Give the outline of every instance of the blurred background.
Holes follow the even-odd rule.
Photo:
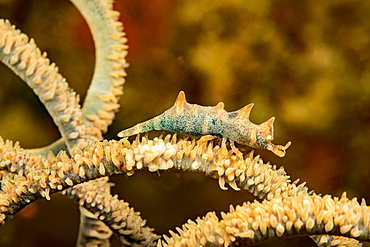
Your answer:
[[[129,52],[127,59],[130,65],[121,103],[121,109],[105,137],[112,140],[120,130],[151,118],[172,106],[179,91],[185,90],[188,102],[203,105],[214,105],[223,100],[227,111],[234,111],[251,102],[255,103],[250,120],[258,124],[275,115],[275,144],[284,144],[290,140],[292,145],[283,159],[269,152],[256,150],[265,160],[284,167],[293,180],[306,181],[308,188],[318,193],[339,196],[346,190],[349,197],[364,198],[370,202],[370,151],[370,1],[344,0],[320,1],[273,0],[269,1],[248,0],[176,0],[118,0],[114,8],[120,11],[128,38]],[[137,171],[132,177],[121,175],[110,178],[116,185],[112,190],[136,209],[159,234],[166,234],[189,219],[194,220],[210,211],[227,211],[230,204],[236,205],[256,199],[247,192],[222,191],[216,181],[196,174]],[[94,46],[86,24],[74,6],[67,0],[0,0],[0,18],[8,19],[25,33],[34,39],[42,51],[46,51],[51,61],[55,62],[73,89],[79,93],[83,102],[94,68]],[[77,204],[57,194],[50,201],[40,200],[28,206],[0,229],[0,246],[74,246],[78,232],[79,216]],[[6,67],[0,63],[0,134],[2,138],[20,142],[23,148],[43,147],[58,139],[60,134],[48,114],[31,89]],[[309,239],[265,243],[260,246],[313,246]],[[119,246],[118,242],[112,238],[112,246]]]

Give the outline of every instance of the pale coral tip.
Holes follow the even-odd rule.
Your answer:
[[[290,141],[284,146],[284,150],[288,149],[291,145],[293,143]]]

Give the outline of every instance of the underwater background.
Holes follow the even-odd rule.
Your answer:
[[[370,1],[335,0],[329,1],[310,0],[306,1],[284,0],[263,1],[253,0],[176,0],[117,0],[114,8],[122,13],[120,19],[124,24],[129,46],[127,77],[120,111],[104,138],[111,139],[121,130],[156,116],[172,106],[180,89],[185,91],[188,102],[203,105],[215,105],[222,100],[227,111],[234,111],[252,102],[255,104],[251,114],[251,121],[259,124],[275,116],[275,144],[283,144],[293,141],[284,158],[280,158],[267,151],[255,150],[264,160],[285,168],[293,181],[298,179],[317,193],[339,196],[346,190],[349,197],[370,199]],[[210,211],[227,211],[230,204],[236,205],[256,199],[249,192],[221,191],[217,181],[195,174],[179,172],[150,173],[146,171],[137,171],[132,177],[117,175],[110,179],[116,185],[111,189],[136,209],[159,234],[166,234],[190,219],[194,220]],[[34,38],[37,44],[58,67],[73,89],[80,93],[82,103],[94,70],[94,45],[87,25],[75,7],[67,0],[0,0],[0,18],[8,19],[30,37]],[[51,201],[39,200],[26,207],[0,229],[0,246],[74,246],[78,233],[79,215],[77,203],[55,193]],[[24,149],[46,146],[61,137],[51,118],[32,90],[5,66],[0,63],[0,137],[19,142]],[[315,246],[308,237],[268,243],[259,246]],[[113,236],[111,246],[120,246]],[[161,132],[148,135],[154,137]]]

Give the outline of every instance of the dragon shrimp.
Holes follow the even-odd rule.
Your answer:
[[[222,101],[213,107],[209,106],[202,106],[195,104],[189,104],[186,100],[184,91],[180,91],[173,107],[167,110],[163,113],[147,121],[138,124],[130,128],[124,130],[118,133],[118,137],[126,137],[153,130],[164,130],[187,135],[196,136],[202,136],[198,142],[210,140],[217,138],[221,138],[224,143],[228,140],[233,151],[237,154],[242,154],[235,146],[234,142],[254,148],[268,150],[280,157],[284,157],[287,149],[291,144],[290,140],[286,145],[276,145],[271,142],[274,139],[273,130],[274,117],[259,125],[252,123],[249,119],[250,112],[254,104],[252,103],[234,112],[227,112],[224,108],[224,104]]]

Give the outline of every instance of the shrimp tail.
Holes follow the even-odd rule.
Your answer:
[[[130,128],[123,130],[117,134],[117,136],[123,138],[123,137],[127,137],[135,135],[155,129],[153,125],[153,121],[152,120],[148,120],[148,121],[141,123],[138,124]]]

